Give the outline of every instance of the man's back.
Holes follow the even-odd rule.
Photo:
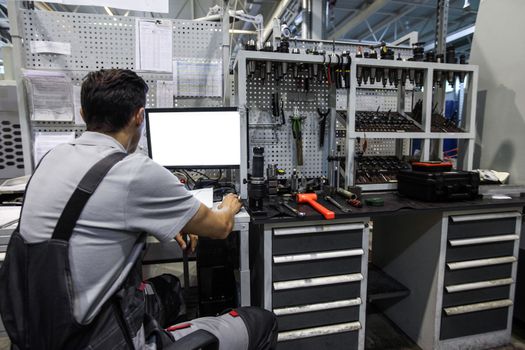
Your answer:
[[[141,154],[132,154],[119,163],[109,172],[88,202],[77,223],[70,244],[69,256],[75,294],[74,316],[77,321],[83,323],[89,322],[108,298],[115,292],[124,267],[131,265],[130,257],[134,246],[141,232],[151,233],[161,240],[171,240],[198,210],[200,203],[185,191],[173,175]],[[46,156],[35,173],[27,190],[20,231],[25,240],[32,243],[49,239],[63,208],[84,174],[99,160],[114,152],[125,152],[124,148],[112,137],[99,133],[87,132],[72,144],[60,145]]]

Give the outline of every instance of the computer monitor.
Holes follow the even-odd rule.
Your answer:
[[[146,122],[149,156],[156,162],[167,168],[239,168],[241,159],[241,131],[240,114],[236,108],[196,108],[172,109],[146,109]]]

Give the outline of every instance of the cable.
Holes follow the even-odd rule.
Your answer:
[[[207,179],[210,179],[210,177],[206,174],[202,172],[198,171],[194,169],[190,169],[190,171],[198,174]]]

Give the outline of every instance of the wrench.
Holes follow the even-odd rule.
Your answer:
[[[351,211],[351,209],[343,207],[343,206],[334,199],[328,195],[323,198],[335,206],[342,211],[346,213],[350,213]]]
[[[282,205],[284,206],[295,214],[297,217],[301,218],[306,216],[306,213],[304,212],[299,211],[291,206],[287,203],[283,202]]]

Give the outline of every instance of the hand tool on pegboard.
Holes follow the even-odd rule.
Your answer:
[[[326,112],[323,113],[320,108],[317,108],[317,112],[319,116],[319,121],[318,119],[319,125],[319,144],[321,148],[324,146],[325,133],[326,129],[326,122],[327,118],[330,113],[331,109],[329,107]]]
[[[296,162],[298,166],[303,166],[303,153],[302,130],[302,124],[305,117],[300,116],[296,106],[294,113],[294,115],[290,117],[292,126],[292,134],[295,141],[296,151]]]
[[[352,59],[349,51],[343,51],[342,56],[343,64],[342,68],[344,88],[349,89],[350,88],[351,74],[350,75],[351,69]]]

